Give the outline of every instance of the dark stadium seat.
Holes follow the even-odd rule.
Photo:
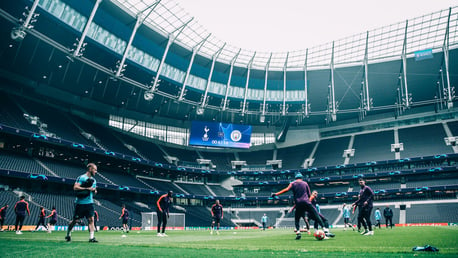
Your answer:
[[[313,163],[313,167],[319,167],[333,165],[339,165],[344,163],[344,158],[342,157],[344,150],[348,148],[350,137],[339,137],[341,138],[336,138],[321,140],[314,156],[315,161]]]
[[[355,135],[355,137],[353,145],[353,149],[355,149],[354,157],[350,157],[350,163],[359,163],[371,161],[388,160],[395,159],[395,155],[391,151],[391,144],[394,143],[394,130],[389,130],[387,131],[378,132],[374,133],[362,134]]]
[[[404,147],[404,151],[401,151],[401,158],[408,158],[422,156],[429,156],[439,154],[443,154],[454,153],[451,147],[445,145],[444,138],[447,137],[442,124],[433,124],[431,125],[419,126],[408,128],[403,129],[399,129],[399,142],[403,143]]]

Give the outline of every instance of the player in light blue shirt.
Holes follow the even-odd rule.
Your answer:
[[[347,206],[344,202],[342,210],[342,216],[344,220],[344,230],[346,230],[347,226],[353,229],[354,232],[354,230],[353,226],[350,222],[350,218],[351,208],[348,204]]]
[[[380,230],[381,226],[381,213],[379,208],[377,208],[374,213],[374,217],[376,221],[375,227],[377,227],[378,226]]]
[[[88,222],[90,237],[89,242],[94,243],[98,242],[94,236],[95,227],[94,226],[94,216],[93,195],[97,193],[96,186],[96,181],[94,177],[97,172],[97,166],[93,163],[89,163],[87,166],[87,172],[81,175],[77,178],[75,183],[73,189],[76,193],[75,208],[73,219],[70,223],[68,227],[67,234],[65,238],[67,242],[71,241],[71,232],[75,224],[81,219],[86,218]]]
[[[266,214],[264,214],[261,219],[261,223],[262,223],[263,230],[265,230],[267,226],[268,216],[267,218]]]

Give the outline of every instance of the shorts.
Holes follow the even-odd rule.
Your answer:
[[[212,218],[213,222],[218,223],[220,223],[221,217],[213,216]]]
[[[88,219],[94,216],[94,207],[92,203],[90,204],[77,204],[75,205],[75,209],[73,219],[80,219],[84,218]]]
[[[128,224],[128,218],[123,218],[122,220],[122,224]]]
[[[49,222],[49,226],[50,225],[54,226],[57,222],[57,220],[53,219],[52,218]]]
[[[345,224],[349,223],[350,219],[348,218],[344,218],[344,223],[347,223]]]

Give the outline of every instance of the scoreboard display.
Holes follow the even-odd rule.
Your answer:
[[[212,122],[192,121],[191,129],[190,132],[189,145],[207,146],[214,147],[239,148],[250,148],[250,143],[252,128],[252,126],[246,125],[232,124]]]

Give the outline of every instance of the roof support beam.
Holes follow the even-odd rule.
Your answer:
[[[155,77],[154,76],[154,81],[152,87],[152,89],[156,89],[160,75],[162,71],[163,66],[165,62],[165,59],[168,53],[170,46],[183,30],[194,18],[191,18],[190,20],[179,27],[169,34],[169,38],[163,55]],[[178,32],[175,36],[174,33],[178,31]]]
[[[25,29],[29,29],[29,26],[32,20],[32,18],[34,18],[35,11],[38,5],[39,1],[40,0],[35,0],[32,5],[31,9],[28,14],[24,23],[22,26]]]
[[[247,95],[249,83],[250,78],[250,74],[253,61],[256,55],[256,51],[253,56],[249,62],[247,66],[248,70],[247,71],[247,76],[245,88],[244,95],[244,97],[242,109],[242,116],[245,113],[246,109]]]
[[[308,51],[308,47],[306,50],[306,54],[304,66],[304,87],[305,99],[304,108],[305,116],[308,116],[309,114],[309,106],[310,104],[308,102],[308,85],[307,68]]]
[[[366,43],[364,61],[364,75],[365,73],[364,79],[365,99],[366,103],[365,108],[366,111],[370,111],[372,105],[369,93],[368,73],[368,47],[369,31],[367,31],[366,39]]]
[[[146,8],[142,11],[137,14],[137,19],[126,47],[123,54],[121,61],[117,64],[117,70],[114,77],[118,77],[122,76],[122,73],[124,70],[125,65],[124,65],[128,55],[134,39],[138,29],[143,23],[144,21],[159,3],[161,1],[158,1]],[[97,0],[97,2],[93,10],[93,13],[91,13],[90,21],[92,22],[93,14],[95,15],[95,7],[98,7],[98,5],[101,1],[102,0]],[[143,14],[146,10],[150,9],[151,8],[150,12],[145,16]],[[88,24],[90,25],[88,20],[88,22],[86,26],[85,31],[87,34],[87,29],[89,28]],[[74,54],[79,52],[78,48],[78,52],[75,51]],[[85,34],[83,31],[83,35],[85,36]],[[80,40],[81,44],[82,40]]]
[[[187,70],[182,86],[180,94],[178,98],[179,101],[183,100],[186,91],[185,90],[186,86],[194,60],[197,53],[211,35],[210,33],[209,35],[196,45],[193,49],[192,55],[188,66]]]
[[[407,46],[407,34],[408,24],[408,20],[406,20],[405,32],[403,45],[402,56],[402,74],[404,85],[404,98],[403,100],[405,108],[409,108],[410,106],[410,99],[411,101],[410,94],[408,93],[407,76],[407,64],[406,60]]]
[[[229,77],[226,86],[225,96],[223,104],[222,111],[225,111],[227,106],[228,92],[229,92],[230,84],[231,81],[234,64],[241,51],[241,48],[240,48],[236,55],[235,55],[231,61],[230,66]]]
[[[272,56],[272,53],[271,53],[267,63],[266,65],[265,74],[265,81],[264,86],[263,99],[262,110],[261,115],[264,116],[266,111],[266,104],[267,90],[268,76],[268,72]]]
[[[226,44],[226,43],[213,55],[212,60],[212,62],[210,72],[208,77],[204,94],[201,104],[201,107],[205,107],[207,103],[207,98],[209,86],[211,82],[212,75],[214,70],[214,67],[216,60],[219,56],[221,52],[224,48]]]
[[[308,102],[308,84],[307,79],[308,81],[307,74],[307,59],[309,54],[309,50],[308,47],[305,51],[305,55],[304,70],[304,91],[305,97],[303,111],[304,109],[304,115],[307,116],[309,115],[309,108],[310,104]]]
[[[336,121],[336,116],[337,110],[335,98],[335,89],[334,70],[334,42],[333,40],[332,47],[332,53],[330,67],[331,77],[330,94],[329,98],[330,98],[330,110],[331,119],[332,121]]]
[[[449,28],[451,12],[451,8],[449,8],[449,12],[447,24],[444,41],[443,46],[445,68],[445,70],[447,85],[447,108],[450,109],[453,107],[453,100],[455,96],[454,91],[451,86],[450,84],[449,67]]]
[[[96,0],[96,1],[89,17],[86,23],[85,27],[83,31],[80,39],[78,42],[76,49],[73,51],[72,56],[75,57],[81,56],[82,54],[81,50],[89,29],[92,23],[93,19],[100,4],[102,0]]]
[[[282,111],[282,115],[285,116],[287,111],[286,96],[286,80],[287,64],[289,55],[289,51],[287,54],[287,55],[283,69],[283,98]]]
[[[134,38],[139,27],[140,27],[144,20],[141,15],[140,13],[137,17],[137,19],[133,29],[127,45],[125,49],[121,60],[117,66],[117,70],[115,74],[115,77],[119,77],[121,76],[123,71],[124,71],[125,62],[130,49]]]

